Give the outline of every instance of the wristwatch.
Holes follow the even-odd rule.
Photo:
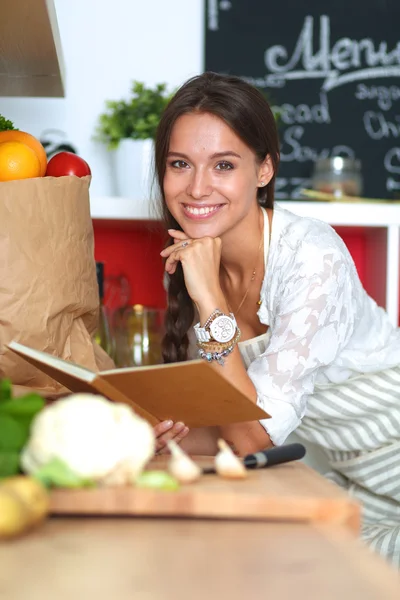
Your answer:
[[[194,327],[196,337],[199,342],[205,342],[214,341],[222,343],[228,342],[234,338],[237,330],[237,324],[233,313],[226,314],[217,308],[210,316],[202,328],[198,322]]]

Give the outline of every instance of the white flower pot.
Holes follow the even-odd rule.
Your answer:
[[[134,209],[137,218],[148,218],[150,215],[150,208],[151,190],[154,174],[153,160],[154,150],[154,144],[152,139],[141,140],[125,139],[119,143],[117,148],[113,153],[113,171],[115,182],[116,194],[121,197],[132,200],[135,206]]]

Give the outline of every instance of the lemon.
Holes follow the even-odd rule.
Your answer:
[[[47,490],[38,481],[31,477],[20,475],[6,478],[0,485],[0,491],[4,490],[13,492],[25,506],[28,514],[29,525],[34,525],[45,518],[49,511],[49,496]]]
[[[21,499],[14,493],[10,490],[4,489],[0,489],[0,538],[9,538],[17,535],[21,533],[29,527],[29,513]]]

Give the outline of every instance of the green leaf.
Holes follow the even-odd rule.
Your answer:
[[[24,426],[13,417],[6,414],[0,414],[0,451],[20,451],[26,443],[28,436],[27,432]]]
[[[157,489],[164,491],[174,491],[179,489],[179,482],[171,475],[168,472],[160,470],[149,470],[141,473],[135,481],[135,486],[141,488]]]
[[[42,483],[46,487],[76,488],[85,487],[91,487],[95,485],[94,481],[77,475],[70,468],[65,462],[58,458],[53,458],[47,463],[33,474],[33,477]]]
[[[15,129],[14,125],[12,121],[8,120],[2,115],[0,113],[0,131],[10,130],[14,130]]]
[[[24,433],[25,440],[26,440],[24,445],[28,442],[30,435],[32,421],[34,417],[28,416],[26,417],[18,416],[17,421]]]
[[[12,384],[10,379],[6,378],[4,379],[0,379],[0,404],[11,399],[12,397]]]
[[[33,393],[4,401],[0,404],[0,414],[6,414],[18,417],[20,416],[25,417],[32,417],[38,413],[44,407],[45,403],[44,399],[37,394]]]
[[[19,472],[19,453],[10,451],[9,452],[5,451],[0,451],[0,479],[14,475]]]

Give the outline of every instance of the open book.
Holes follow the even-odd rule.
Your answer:
[[[162,420],[182,421],[189,427],[213,426],[269,418],[269,415],[231,384],[205,361],[199,360],[151,366],[115,369],[97,373],[49,354],[13,341],[7,346],[14,352],[73,392],[82,392],[100,394],[116,402],[127,403],[141,416],[153,425]]]

